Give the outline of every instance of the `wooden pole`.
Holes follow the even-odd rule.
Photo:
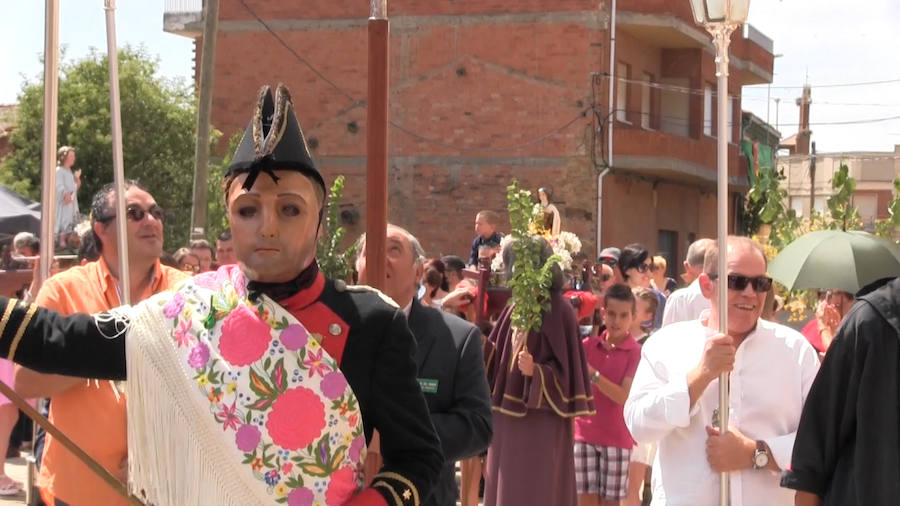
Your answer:
[[[44,78],[43,142],[42,161],[42,193],[41,230],[40,257],[37,286],[41,286],[48,276],[53,259],[54,247],[56,240],[54,232],[56,217],[56,165],[58,110],[58,63],[59,59],[58,46],[58,37],[59,15],[58,0],[46,0],[45,23]]]
[[[115,16],[116,5],[114,0],[105,0],[110,90],[110,107],[113,168],[116,198],[116,216],[118,256],[118,279],[120,291],[120,302],[125,305],[130,304],[131,300],[129,259],[128,252],[125,185],[120,104]]]
[[[143,505],[142,501],[128,491],[126,485],[123,483],[76,444],[46,418],[20,396],[8,385],[0,381],[0,393],[11,401],[26,415],[58,442],[89,468],[94,474],[105,482],[128,501],[131,505]]]
[[[371,15],[368,21],[368,90],[367,113],[367,154],[366,253],[367,283],[376,288],[383,288],[385,282],[387,207],[388,125],[389,73],[389,23],[387,17],[387,0],[372,0]]]
[[[367,112],[366,245],[366,282],[372,287],[383,289],[386,277],[386,255],[388,132],[389,66],[389,23],[387,17],[387,0],[371,0],[368,24],[368,89]],[[364,466],[364,483],[369,486],[382,465],[380,450],[380,434],[375,431],[370,442]]]
[[[198,239],[205,238],[207,215],[207,190],[209,155],[209,144],[213,82],[213,74],[216,46],[219,0],[205,0],[203,44],[201,54],[201,69],[198,98],[198,118],[197,135],[195,151],[195,166],[191,226],[190,239]]]

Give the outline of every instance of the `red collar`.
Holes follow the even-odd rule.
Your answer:
[[[312,304],[320,297],[325,285],[325,276],[319,271],[316,277],[312,284],[307,288],[286,299],[281,301],[279,304],[286,308],[292,308],[298,310],[303,309]]]

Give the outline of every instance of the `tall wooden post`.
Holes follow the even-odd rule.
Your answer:
[[[42,199],[40,261],[37,282],[39,287],[49,275],[49,271],[53,261],[54,246],[56,242],[55,232],[56,212],[56,170],[58,107],[58,63],[59,59],[58,44],[59,9],[58,0],[47,0],[45,18],[44,89],[42,171]]]
[[[367,110],[367,150],[366,257],[367,281],[371,286],[381,289],[384,285],[385,280],[387,207],[388,123],[389,77],[389,23],[387,17],[387,0],[372,0],[370,15],[368,22],[368,87]]]
[[[219,0],[206,0],[204,11],[204,25],[203,42],[201,54],[201,69],[198,98],[198,118],[197,135],[195,151],[195,166],[190,238],[195,239],[205,238],[208,202],[207,189],[209,157],[209,143],[214,61],[215,59]]]

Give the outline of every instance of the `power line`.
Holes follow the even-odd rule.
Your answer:
[[[561,126],[527,142],[505,147],[463,148],[446,143],[438,139],[425,136],[409,130],[393,120],[388,121],[390,125],[402,132],[418,140],[462,152],[505,152],[517,150],[540,142],[551,136],[564,130],[576,122],[580,118],[584,118],[592,107],[588,107],[579,112],[575,117]],[[362,104],[365,100],[358,100],[351,94],[329,79],[308,61],[302,57],[262,20],[244,0],[239,0],[242,5],[266,30],[270,34],[299,61],[309,68],[313,73],[351,101],[354,107]]]
[[[887,80],[871,81],[862,82],[840,83],[821,84],[815,85],[807,84],[790,86],[792,85],[784,85],[770,86],[774,89],[801,89],[806,86],[817,88],[851,87],[875,85],[895,83],[900,83],[900,79],[891,79]]]
[[[307,60],[301,56],[291,47],[264,21],[250,8],[244,0],[238,0],[242,5],[274,38],[298,60],[317,76],[332,87],[339,93],[347,98],[357,106],[361,101],[358,100],[338,85],[329,79],[322,73],[318,70]]]

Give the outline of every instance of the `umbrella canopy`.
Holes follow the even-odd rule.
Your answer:
[[[851,293],[855,293],[868,284],[882,278],[900,275],[900,247],[889,241],[861,231],[850,231],[823,230],[808,233],[788,245],[769,263],[769,273],[776,280],[790,289],[837,289]]]
[[[25,231],[40,235],[40,204],[30,200],[1,185],[0,186],[0,242],[5,241],[16,234]]]

